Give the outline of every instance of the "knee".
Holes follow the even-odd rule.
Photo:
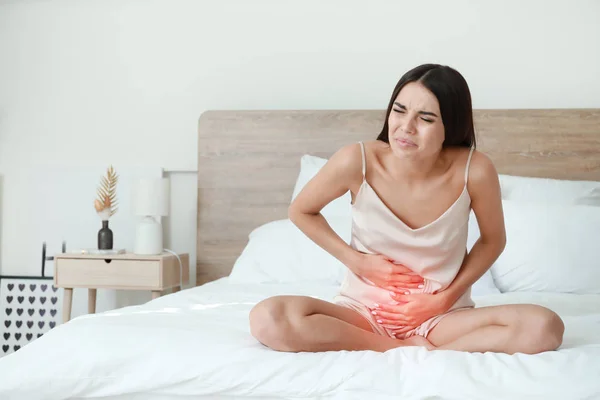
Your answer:
[[[531,312],[523,316],[523,323],[526,328],[523,333],[526,339],[525,353],[535,354],[547,351],[556,350],[562,344],[564,331],[565,328],[562,319],[554,312],[546,308],[537,305]]]
[[[255,305],[250,312],[249,317],[250,327],[250,331],[253,337],[266,346],[276,350],[285,351],[287,339],[291,335],[289,317],[284,296],[276,296],[264,300]]]

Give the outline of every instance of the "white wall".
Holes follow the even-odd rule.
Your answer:
[[[205,109],[312,109],[385,108],[391,90],[403,72],[423,62],[439,62],[458,68],[470,83],[475,108],[535,108],[600,107],[600,48],[600,1],[438,1],[242,0],[0,0],[0,175],[13,176],[25,165],[137,164],[143,166],[158,166],[177,171],[172,192],[175,213],[168,224],[171,247],[195,253],[195,215],[196,177],[192,171],[196,169],[197,119]],[[18,228],[1,225],[3,237]],[[1,261],[10,256],[11,248],[2,248]],[[10,265],[0,264],[2,273],[12,273]],[[3,209],[2,214],[27,211]]]

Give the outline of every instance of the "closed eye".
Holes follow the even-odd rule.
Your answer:
[[[399,113],[404,114],[405,112],[406,111],[399,109],[395,109],[394,107],[393,111]],[[430,119],[428,119],[421,117],[422,120],[429,123],[433,123],[434,121]]]

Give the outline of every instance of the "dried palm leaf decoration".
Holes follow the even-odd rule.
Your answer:
[[[106,176],[103,176],[101,180],[100,185],[97,189],[97,198],[94,202],[94,206],[98,214],[101,216],[102,220],[107,220],[117,212],[118,208],[118,203],[116,195],[116,189],[118,181],[118,177],[112,165],[107,170]]]

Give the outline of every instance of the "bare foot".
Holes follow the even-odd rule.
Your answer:
[[[411,337],[404,340],[403,339],[404,344],[402,345],[407,346],[418,346],[427,348],[427,350],[434,350],[437,348],[433,344],[424,337],[422,336],[416,335]]]

